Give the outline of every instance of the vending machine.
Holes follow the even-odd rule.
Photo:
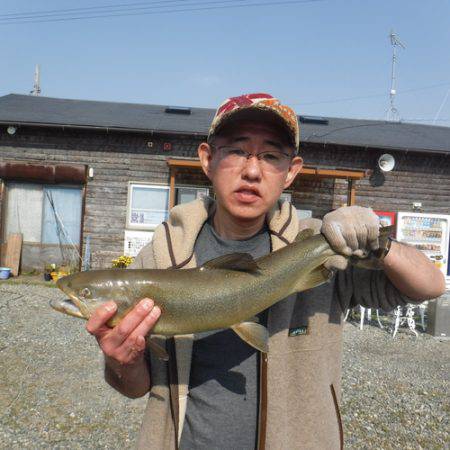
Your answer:
[[[430,258],[443,273],[446,278],[447,287],[450,287],[450,276],[448,276],[449,260],[449,249],[450,215],[431,214],[408,212],[398,212],[397,217],[397,231],[396,236],[397,240],[410,244],[414,246]]]

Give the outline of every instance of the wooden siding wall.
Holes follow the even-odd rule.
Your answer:
[[[89,234],[91,240],[92,268],[110,267],[112,259],[123,253],[124,233],[126,222],[128,181],[168,184],[168,169],[162,147],[166,140],[162,139],[150,149],[147,145],[149,137],[143,136],[69,132],[63,133],[59,132],[51,133],[47,130],[31,130],[26,133],[22,128],[22,135],[17,134],[17,139],[0,138],[0,160],[5,161],[16,161],[56,163],[71,163],[84,164],[94,168],[94,178],[87,183],[83,236],[83,253],[86,238]],[[188,139],[179,138],[187,143]]]
[[[397,211],[412,211],[412,202],[421,202],[423,212],[430,213],[450,214],[450,154],[430,154],[414,152],[402,152],[387,150],[381,150],[350,148],[341,148],[329,145],[325,147],[317,146],[312,146],[305,149],[304,158],[306,163],[312,165],[318,165],[322,167],[364,169],[370,170],[374,168],[380,155],[387,152],[394,156],[396,163],[393,171],[385,174],[385,183],[379,187],[371,187],[368,177],[356,183],[356,204],[380,210]],[[333,209],[345,202],[347,183],[343,180],[335,180]]]
[[[129,134],[81,132],[35,129],[20,129],[13,137],[0,132],[0,161],[17,161],[85,164],[94,168],[95,176],[87,185],[83,237],[91,236],[92,267],[110,267],[111,260],[123,253],[124,232],[126,219],[128,181],[169,184],[169,171],[165,159],[170,156],[194,156],[201,138],[187,136],[157,137]],[[397,160],[396,170],[387,174],[385,184],[377,188],[371,187],[367,179],[360,181],[356,184],[357,204],[384,210],[411,210],[413,201],[421,201],[425,212],[450,214],[450,157],[442,155],[391,152]],[[340,206],[346,202],[347,184],[346,180],[323,180],[307,179],[300,176],[294,184],[293,202],[299,209],[312,209],[314,217],[321,217],[330,210]],[[304,144],[301,152],[306,164],[326,168],[372,169],[381,152],[355,148],[338,148],[331,146],[318,146]],[[178,184],[204,185],[209,182],[200,172],[191,174],[183,171],[177,179]],[[163,145],[166,141],[172,144],[171,151],[165,151]],[[146,143],[153,142],[151,147]]]

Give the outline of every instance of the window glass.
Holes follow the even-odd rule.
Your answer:
[[[130,195],[128,221],[128,226],[132,228],[153,229],[162,222],[167,219],[169,206],[169,188],[166,186],[140,185],[135,184],[130,186]]]
[[[291,201],[292,197],[292,194],[288,192],[283,192],[280,196],[280,198],[281,200],[291,202],[292,200]]]
[[[79,245],[81,221],[81,213],[82,197],[80,188],[60,187],[44,187],[44,207],[42,231],[42,243],[47,244],[61,244],[65,245],[70,244]]]
[[[5,240],[10,233],[22,233],[24,242],[41,242],[42,203],[43,193],[41,185],[25,183],[7,183],[7,200],[5,224]]]
[[[209,195],[209,188],[183,187],[178,187],[177,190],[177,204],[186,203],[194,200],[200,198],[202,198]]]

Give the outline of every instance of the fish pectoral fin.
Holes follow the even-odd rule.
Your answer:
[[[209,269],[224,269],[240,271],[247,272],[256,272],[260,269],[258,265],[254,259],[250,254],[246,253],[233,253],[227,255],[221,256],[205,263],[201,268],[202,270]]]
[[[297,281],[292,293],[304,291],[318,286],[330,280],[333,276],[333,272],[322,265],[312,270],[309,274],[308,274],[299,278]]]
[[[264,353],[268,353],[268,344],[269,334],[267,328],[255,322],[242,322],[242,323],[234,325],[231,327],[236,334],[243,340],[248,344],[258,350]]]
[[[146,342],[147,345],[151,352],[153,352],[155,356],[159,359],[164,361],[168,361],[169,360],[169,356],[165,349],[155,342],[149,337],[147,337]]]
[[[295,241],[298,242],[305,240],[315,234],[313,229],[309,228],[307,228],[300,231],[295,238]]]

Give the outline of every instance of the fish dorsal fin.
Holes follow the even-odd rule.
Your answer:
[[[245,272],[255,272],[259,271],[259,267],[256,262],[250,254],[246,253],[233,253],[227,255],[221,256],[205,263],[205,264],[200,268],[204,270],[209,269],[223,269],[240,271]]]
[[[268,342],[269,334],[267,328],[255,322],[242,322],[242,323],[234,325],[231,327],[236,334],[243,340],[248,344],[258,350],[264,353],[268,353]]]
[[[329,281],[333,277],[333,272],[329,270],[322,265],[314,269],[306,275],[299,277],[295,286],[291,293],[300,292],[316,287]]]
[[[314,230],[310,228],[308,228],[300,231],[297,235],[295,239],[296,242],[299,242],[305,240],[310,237],[314,235]]]

